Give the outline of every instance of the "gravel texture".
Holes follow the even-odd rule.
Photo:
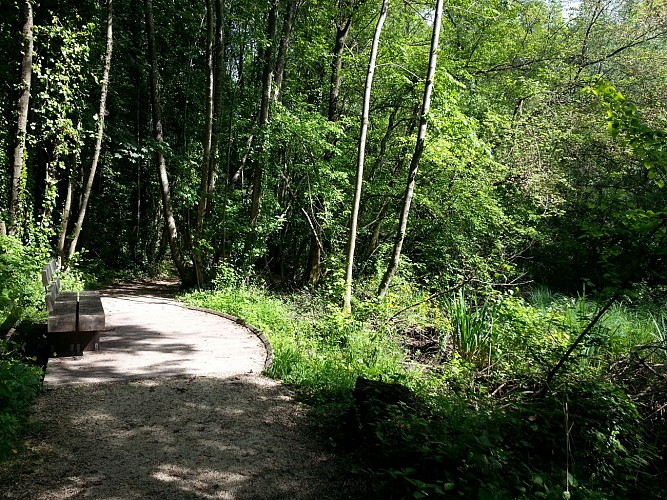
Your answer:
[[[0,467],[0,498],[45,499],[53,500],[77,498],[129,499],[151,498],[166,499],[284,499],[361,498],[356,482],[345,473],[341,458],[329,452],[313,431],[302,408],[285,386],[260,374],[267,359],[267,349],[254,332],[220,316],[187,309],[163,295],[164,283],[157,287],[139,283],[102,292],[108,330],[101,335],[101,349],[76,358],[50,359],[43,391],[34,409],[30,435],[25,449]]]

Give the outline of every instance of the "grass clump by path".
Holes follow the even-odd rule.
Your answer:
[[[404,286],[381,303],[372,300],[356,303],[354,319],[344,316],[328,297],[308,295],[276,296],[259,287],[243,286],[240,281],[227,280],[213,291],[188,293],[181,299],[190,304],[226,312],[257,326],[268,335],[275,349],[274,364],[269,374],[295,386],[330,433],[330,442],[347,451],[354,451],[359,469],[394,498],[448,497],[479,498],[657,498],[661,492],[667,447],[664,412],[667,407],[667,377],[663,321],[659,307],[647,312],[623,303],[613,307],[591,331],[547,387],[545,377],[599,308],[592,299],[560,297],[543,291],[522,297],[515,293],[477,293],[473,290],[457,291],[437,299]],[[361,391],[359,379],[370,380]]]
[[[188,304],[212,309],[233,315],[257,327],[268,336],[274,349],[274,360],[269,375],[300,388],[303,396],[320,405],[339,404],[346,407],[357,376],[398,380],[408,379],[409,375],[403,364],[402,352],[396,343],[389,338],[384,338],[368,328],[362,323],[343,316],[340,312],[320,302],[318,312],[305,313],[303,309],[299,310],[294,304],[271,295],[259,288],[249,287],[236,287],[207,292],[191,292],[180,298]]]

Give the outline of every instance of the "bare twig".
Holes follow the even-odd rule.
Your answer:
[[[471,280],[465,280],[445,290],[433,293],[424,299],[420,301],[410,305],[400,310],[396,313],[390,318],[384,322],[384,326],[385,325],[393,320],[400,315],[408,310],[439,297],[450,293],[457,290],[470,281]]]
[[[542,396],[555,376],[570,358],[571,355],[574,351],[600,320],[611,306],[618,299],[618,294],[616,294],[610,298],[574,341],[563,355],[555,366],[548,372],[545,383],[541,390],[537,393]]]

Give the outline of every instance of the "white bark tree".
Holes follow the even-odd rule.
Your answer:
[[[113,48],[113,0],[107,0],[107,7],[108,10],[107,21],[106,49],[98,116],[95,147],[90,170],[87,177],[82,193],[77,220],[73,230],[72,236],[67,254],[67,260],[69,261],[76,251],[78,241],[85,217],[98,165],[102,147],[106,110],[106,101],[107,99]],[[68,196],[71,192],[71,186],[68,186],[69,191]],[[66,224],[63,229],[66,231]]]
[[[18,126],[16,142],[14,153],[9,205],[9,234],[16,234],[18,227],[18,216],[20,209],[21,188],[23,172],[25,161],[24,157],[27,131],[27,123],[30,99],[32,72],[33,48],[33,34],[34,14],[32,0],[24,0],[24,23],[22,31],[23,39],[23,54],[21,66],[21,75],[20,94],[18,104]]]
[[[355,250],[358,218],[363,181],[366,141],[369,120],[371,92],[375,69],[380,36],[387,14],[390,0],[383,0],[380,15],[375,29],[366,78],[362,113],[355,182],[355,190],[350,220],[346,274],[346,283],[343,310],[344,314],[351,315],[352,282],[353,278],[354,254]]]
[[[431,41],[429,61],[421,109],[419,128],[414,151],[412,156],[403,203],[399,219],[399,224],[391,257],[378,291],[378,298],[385,298],[392,279],[398,267],[407,228],[407,224],[412,200],[414,196],[416,181],[420,160],[425,147],[425,140],[428,122],[428,115],[430,108],[436,68],[440,34],[442,22],[443,6],[443,0],[437,0]]]

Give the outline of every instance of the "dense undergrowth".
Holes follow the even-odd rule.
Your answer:
[[[32,359],[26,358],[25,351],[21,344],[8,336],[8,332],[16,329],[22,321],[39,320],[44,314],[40,309],[40,303],[44,303],[44,292],[40,285],[40,269],[42,264],[42,255],[25,247],[15,238],[0,236],[0,324],[2,324],[0,338],[0,460],[18,449],[27,418],[27,413],[41,386],[42,370]]]
[[[384,498],[455,497],[474,498],[660,498],[665,478],[667,383],[667,319],[659,303],[627,299],[613,304],[556,373],[552,371],[601,307],[593,298],[560,296],[539,288],[519,293],[456,289],[447,294],[427,296],[402,280],[384,302],[369,298],[355,302],[353,318],[342,315],[338,301],[340,290],[334,286],[319,293],[271,294],[264,287],[248,285],[233,270],[222,268],[212,290],[182,295],[184,302],[227,312],[261,328],[270,338],[276,352],[270,375],[294,386],[328,434],[330,444],[353,458],[351,471],[379,486]],[[38,391],[41,373],[19,344],[1,340],[0,345],[0,453],[3,457],[20,447],[20,433],[31,403]],[[29,252],[9,238],[1,241],[0,263],[3,323],[43,320],[42,295],[38,277],[44,256]],[[66,279],[70,288],[82,287],[92,277],[73,271]]]
[[[386,497],[541,498],[658,498],[661,492],[667,437],[664,416],[667,386],[665,318],[659,308],[639,308],[629,303],[618,302],[606,313],[547,385],[547,375],[600,307],[591,299],[557,296],[542,288],[526,294],[493,293],[483,296],[460,290],[447,297],[427,298],[402,285],[384,303],[371,300],[357,303],[354,318],[344,317],[329,296],[305,294],[282,297],[269,294],[260,287],[244,286],[226,271],[213,291],[188,293],[182,300],[237,316],[267,332],[276,352],[271,375],[299,388],[300,396],[312,405],[314,415],[328,428],[332,444],[357,456],[357,472],[373,476]],[[359,379],[376,381],[377,393],[360,394],[354,383]],[[398,388],[403,397],[387,399],[380,393]]]
[[[29,410],[41,387],[44,366],[48,355],[42,340],[46,313],[44,303],[44,291],[41,281],[41,269],[49,258],[48,246],[39,244],[25,245],[17,238],[0,235],[0,460],[17,451],[21,445],[21,437],[26,429]],[[61,275],[61,283],[64,290],[81,290],[94,276],[72,268],[67,274]]]

